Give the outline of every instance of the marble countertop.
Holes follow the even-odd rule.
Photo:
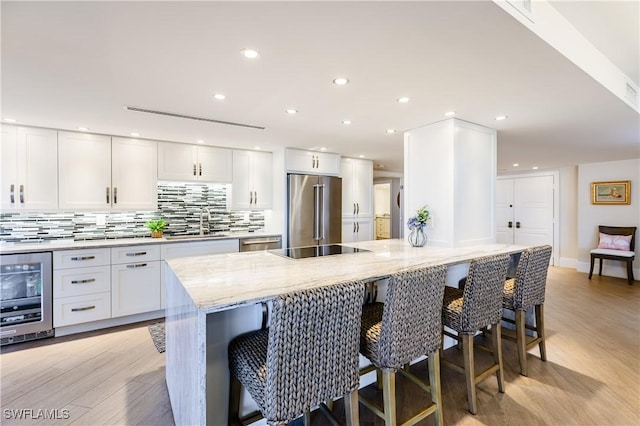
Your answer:
[[[468,262],[472,259],[486,255],[521,252],[524,246],[500,244],[455,248],[429,247],[415,248],[402,240],[395,239],[342,244],[372,251],[294,260],[266,251],[191,257],[167,260],[169,265],[199,310],[208,313],[268,300],[279,294],[332,284],[349,280],[372,280],[385,277],[395,272],[408,268],[440,264],[451,265]]]
[[[67,250],[102,247],[114,247],[153,244],[165,243],[164,244],[204,241],[234,239],[256,237],[272,237],[279,236],[282,234],[262,232],[230,232],[220,236],[210,235],[202,237],[196,235],[189,237],[174,239],[164,237],[160,238],[142,237],[144,238],[126,238],[76,241],[70,240],[56,240],[33,243],[14,243],[0,242],[0,254],[13,254],[59,250]]]

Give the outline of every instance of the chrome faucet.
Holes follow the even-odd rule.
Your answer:
[[[212,220],[211,215],[211,213],[208,207],[203,207],[200,212],[200,223],[199,227],[200,235],[201,236],[205,235],[204,220],[204,216],[206,212],[207,215],[207,224],[206,231],[207,235],[210,231],[209,221]]]

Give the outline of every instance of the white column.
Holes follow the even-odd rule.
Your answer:
[[[405,221],[414,216],[417,209],[427,204],[432,218],[426,229],[429,245],[447,247],[460,247],[495,242],[495,225],[494,221],[497,143],[496,130],[457,119],[449,119],[404,132],[404,201]],[[405,235],[409,235],[405,223]]]

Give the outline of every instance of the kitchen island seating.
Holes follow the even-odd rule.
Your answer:
[[[359,367],[358,360],[358,347],[364,291],[364,284],[360,281],[354,281],[289,293],[274,297],[270,328],[239,335],[230,342],[228,352],[230,373],[229,424],[236,424],[239,420],[239,409],[241,386],[245,387],[257,404],[262,415],[270,425],[283,425],[304,414],[305,424],[310,420],[309,412],[311,408],[320,405],[328,411],[323,401],[344,396],[347,425],[359,425],[358,406]]]
[[[603,263],[604,259],[621,261],[626,263],[628,284],[632,285],[634,280],[633,267],[633,262],[635,258],[635,236],[637,227],[627,227],[599,226],[599,230],[600,242],[598,248],[591,250],[590,255],[590,266],[589,279],[592,278],[595,261],[595,259],[600,259],[599,270],[599,275],[602,275]],[[615,244],[616,240],[625,244]]]
[[[464,368],[455,364],[443,361],[464,373],[466,379],[469,410],[472,414],[476,414],[477,409],[475,384],[495,372],[497,378],[499,391],[504,393],[504,384],[501,339],[501,321],[503,291],[509,260],[509,254],[487,256],[473,260],[470,264],[469,271],[464,289],[449,287],[445,288],[442,314],[443,324],[458,333],[443,332],[448,336],[462,342]],[[474,336],[476,332],[491,325],[492,349],[494,364],[476,375],[474,361]]]
[[[552,252],[551,246],[547,245],[525,249],[520,257],[515,278],[509,279],[504,283],[503,308],[514,311],[515,321],[505,317],[501,320],[516,324],[516,339],[503,334],[504,339],[516,340],[521,374],[527,377],[527,350],[539,344],[540,356],[541,360],[546,361],[546,354],[544,324],[544,313],[543,309],[544,303],[547,273]],[[535,306],[535,325],[527,325],[525,319],[526,310]],[[527,343],[526,328],[535,331],[536,337]]]
[[[363,369],[360,373],[366,373],[376,368],[382,371],[383,401],[383,409],[360,396],[360,401],[377,415],[385,420],[386,425],[411,425],[434,413],[436,425],[442,425],[442,408],[440,379],[439,350],[441,342],[442,322],[441,315],[447,267],[442,265],[399,272],[390,276],[385,302],[365,305],[363,311],[361,334],[360,352],[372,362],[372,367]],[[432,403],[416,414],[402,423],[396,422],[395,379],[395,372],[400,372],[417,385],[431,393]],[[429,386],[403,368],[408,362],[428,354]]]

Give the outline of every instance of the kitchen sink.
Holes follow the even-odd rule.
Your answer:
[[[209,239],[227,237],[230,235],[226,233],[218,233],[216,234],[194,235],[183,235],[165,236],[166,241],[167,240],[177,240],[198,239]]]

